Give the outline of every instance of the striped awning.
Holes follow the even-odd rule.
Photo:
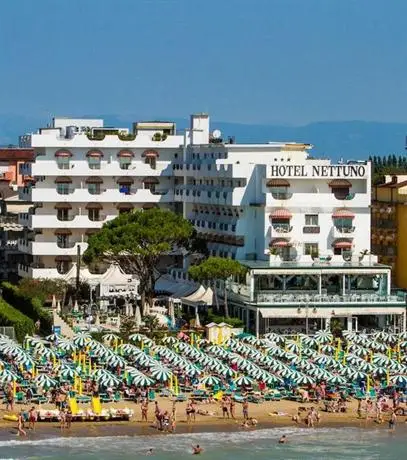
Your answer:
[[[55,183],[72,183],[72,179],[69,177],[64,176],[60,176],[55,179]]]
[[[103,157],[103,152],[99,150],[95,149],[91,149],[93,150],[89,150],[86,155],[88,157],[98,158]]]
[[[159,157],[159,153],[155,150],[151,149],[147,150],[146,150],[142,153],[142,157],[153,158]]]
[[[87,209],[103,209],[103,207],[101,203],[94,202],[92,203],[87,203],[85,207]]]
[[[54,232],[55,235],[71,235],[72,233],[72,231],[70,229],[66,228],[59,228],[61,229],[56,229]]]
[[[270,217],[272,219],[282,218],[285,219],[289,219],[292,217],[292,213],[288,210],[284,208],[280,208],[271,212]]]
[[[103,183],[103,179],[101,177],[95,176],[93,177],[88,177],[85,182],[88,184],[90,183],[93,184],[99,184]]]
[[[122,150],[116,155],[119,157],[133,157],[134,155],[134,153],[130,150]]]
[[[352,187],[352,185],[348,180],[344,179],[333,179],[335,180],[331,180],[328,185],[332,188],[348,188]]]
[[[280,239],[275,239],[270,242],[270,246],[275,248],[282,247],[288,247],[292,245],[289,240],[278,238]]]
[[[355,215],[351,210],[344,208],[340,209],[335,210],[332,216],[334,218],[352,218],[352,220],[355,216]]]
[[[352,248],[352,241],[351,241],[347,239],[338,239],[333,242],[333,247],[337,249],[341,249],[341,248],[345,249],[349,249]]]
[[[290,184],[287,180],[278,178],[276,179],[268,179],[266,183],[266,186],[269,187],[289,187],[290,185]]]
[[[61,149],[55,152],[55,157],[71,157],[72,155],[72,154],[69,150],[63,149]]]
[[[54,207],[56,209],[72,209],[72,205],[70,203],[64,202],[60,202],[62,203],[56,203]]]

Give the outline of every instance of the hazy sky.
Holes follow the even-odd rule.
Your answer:
[[[26,114],[32,116],[100,114],[134,114],[147,118],[162,116],[185,117],[193,111],[208,111],[215,120],[255,123],[281,123],[300,124],[315,121],[348,120],[407,121],[407,0],[24,0],[0,0],[0,113]]]

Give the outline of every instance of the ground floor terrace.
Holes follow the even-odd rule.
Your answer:
[[[247,330],[257,334],[261,334],[273,331],[284,332],[294,331],[310,333],[314,330],[329,327],[334,319],[345,329],[358,330],[371,327],[390,328],[406,331],[406,304],[404,292],[391,293],[391,271],[389,267],[375,263],[369,263],[279,264],[274,265],[269,262],[247,261],[242,263],[248,268],[247,274],[244,278],[230,282],[229,288],[230,312],[244,322]]]

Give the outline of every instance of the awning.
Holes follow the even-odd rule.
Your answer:
[[[116,207],[118,209],[133,209],[133,207],[134,207],[132,203],[118,203]]]
[[[55,259],[56,262],[65,261],[70,262],[72,261],[72,257],[67,255],[58,255],[60,256],[56,256]]]
[[[283,179],[269,179],[268,181],[267,179],[266,186],[269,187],[289,187],[290,185],[290,184],[287,180]]]
[[[131,177],[121,177],[117,179],[117,183],[122,184],[132,184],[134,183],[134,179]]]
[[[103,157],[103,152],[99,151],[101,150],[89,150],[86,155],[88,157],[98,158]]]
[[[72,155],[72,153],[68,150],[64,149],[60,149],[55,153],[55,157],[71,157]]]
[[[72,183],[72,179],[70,177],[60,176],[55,179],[55,183]]]
[[[155,158],[160,156],[156,150],[148,149],[150,150],[146,150],[142,153],[142,157],[150,157],[150,158],[154,157]]]
[[[292,217],[292,213],[289,210],[282,208],[278,209],[277,209],[272,212],[271,211],[270,217],[271,219],[282,218],[289,219]]]
[[[72,205],[71,204],[66,202],[61,202],[63,203],[56,203],[54,207],[56,209],[72,209]]]
[[[88,184],[90,183],[93,184],[99,184],[103,183],[103,179],[101,177],[95,176],[93,177],[88,177],[85,182]]]
[[[94,203],[90,203],[86,204],[85,209],[103,209],[103,207],[101,203],[93,202]]]
[[[348,188],[352,187],[352,185],[348,180],[342,179],[335,179],[331,181],[330,181],[328,185],[332,188]]]
[[[352,220],[355,216],[355,214],[351,211],[348,209],[347,209],[341,208],[343,209],[339,209],[335,210],[332,216],[334,218],[352,218]]]
[[[85,235],[90,236],[88,235],[92,235],[98,232],[100,230],[98,229],[94,228],[92,229],[88,229],[85,231]]]
[[[143,183],[146,184],[159,184],[159,180],[155,177],[147,177],[143,179]]]
[[[158,208],[158,205],[154,203],[144,203],[142,207],[143,210],[146,210],[154,208]]]
[[[337,249],[342,249],[340,248],[346,249],[350,249],[352,246],[352,242],[349,240],[342,239],[338,239],[333,242],[333,247]]]
[[[72,233],[72,231],[70,229],[66,228],[59,228],[61,229],[56,229],[54,232],[55,235],[71,235]]]
[[[290,241],[289,241],[285,239],[275,239],[271,241],[270,244],[271,247],[290,247],[291,245]]]
[[[119,157],[133,157],[134,155],[134,153],[132,151],[128,150],[122,150],[116,155]]]

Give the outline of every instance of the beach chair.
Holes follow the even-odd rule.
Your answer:
[[[24,392],[21,391],[16,393],[15,402],[18,404],[26,404],[26,400]]]
[[[180,402],[184,402],[188,400],[187,396],[183,394],[179,394],[178,396],[177,394],[175,401]]]

